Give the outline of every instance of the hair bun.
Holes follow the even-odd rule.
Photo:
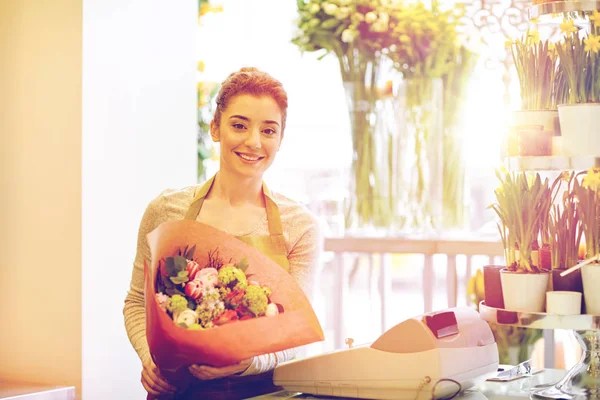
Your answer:
[[[257,68],[253,67],[242,67],[239,72],[255,72],[260,71]]]

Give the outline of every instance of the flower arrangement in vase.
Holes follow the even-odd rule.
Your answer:
[[[560,26],[563,36],[561,40],[556,44],[556,50],[558,54],[560,71],[564,75],[567,91],[567,96],[563,104],[558,105],[560,128],[566,156],[589,155],[595,155],[600,154],[600,137],[596,134],[597,128],[600,123],[600,34],[599,30],[600,18],[600,12],[595,11],[589,16],[591,28],[589,32],[580,31],[575,25],[574,20],[566,18]]]
[[[586,245],[586,252],[585,257],[588,259],[595,257],[597,262],[582,267],[581,272],[586,309],[587,313],[596,315],[600,315],[600,291],[597,286],[600,281],[600,265],[597,260],[600,255],[600,168],[593,168],[585,172],[578,174],[583,176],[581,184],[575,178],[572,192],[578,202],[578,208],[581,220],[581,229]],[[567,266],[575,265],[574,263]]]
[[[549,278],[549,272],[541,268],[539,260],[539,248],[538,237],[540,226],[540,216],[547,204],[545,200],[552,192],[547,178],[542,182],[540,174],[530,175],[523,173],[496,171],[501,184],[495,192],[497,202],[491,206],[501,220],[498,226],[506,254],[507,266],[501,273],[502,288],[505,308],[512,310],[537,312],[543,310],[545,294]]]
[[[390,32],[398,22],[393,11],[400,6],[384,1],[361,1],[341,0],[335,1],[297,0],[299,18],[297,23],[298,31],[292,41],[304,52],[322,52],[321,58],[332,52],[337,58],[346,95],[350,120],[353,153],[351,170],[348,207],[346,218],[346,226],[361,228],[366,226],[385,227],[389,225],[393,214],[390,198],[389,188],[393,181],[382,159],[387,153],[387,132],[381,132],[381,88],[384,84],[382,73],[384,54],[391,44]]]
[[[457,115],[456,109],[450,108],[444,98],[446,89],[455,97],[465,90],[464,78],[469,76],[476,55],[459,42],[458,38],[460,11],[442,9],[437,1],[433,1],[430,7],[421,2],[408,4],[394,15],[399,20],[392,31],[393,42],[387,54],[394,67],[402,76],[397,97],[398,131],[397,146],[404,162],[403,180],[397,187],[402,194],[398,193],[396,197],[402,197],[409,219],[405,224],[411,229],[439,229],[445,221],[455,226],[460,224],[456,217],[450,216],[461,197],[461,164],[455,160],[461,157],[461,151],[457,147],[456,132],[443,130]],[[459,106],[458,98],[454,98],[450,103]],[[451,218],[444,220],[444,210]],[[451,197],[456,191],[459,197]],[[453,205],[445,204],[445,199]]]
[[[298,0],[298,31],[292,41],[304,52],[322,52],[319,59],[331,53],[337,57],[348,104],[353,152],[346,224],[350,227],[376,227],[405,226],[406,219],[416,214],[409,209],[405,187],[400,173],[417,174],[414,192],[418,195],[416,205],[427,200],[426,177],[427,167],[410,157],[415,154],[422,160],[425,156],[425,141],[429,134],[421,129],[411,150],[408,167],[404,164],[402,139],[385,124],[383,118],[395,118],[397,104],[392,105],[394,111],[390,113],[388,101],[395,91],[393,87],[380,88],[399,75],[411,82],[410,96],[404,97],[408,101],[403,110],[417,113],[412,118],[428,118],[432,121],[435,114],[441,117],[441,111],[427,108],[434,77],[439,80],[454,64],[459,47],[456,38],[455,28],[459,17],[451,17],[453,13],[439,11],[436,1],[430,9],[419,2],[408,4],[383,0],[361,1],[341,0]],[[439,172],[441,176],[441,157],[430,157],[440,162]],[[431,173],[436,177],[437,168]]]
[[[520,87],[521,109],[513,113],[513,129],[509,135],[508,152],[509,156],[545,156],[552,155],[552,145],[553,137],[558,134],[558,116],[557,105],[563,102],[567,95],[564,72],[559,67],[557,51],[553,43],[548,40],[541,40],[538,32],[534,30],[528,30],[525,35],[518,39],[510,42],[511,55],[516,69]]]

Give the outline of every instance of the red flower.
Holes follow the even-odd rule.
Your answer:
[[[240,319],[243,320],[251,318],[254,318],[254,314],[250,311],[249,311],[247,307],[242,305],[235,309]]]
[[[197,280],[192,280],[187,283],[185,287],[185,294],[195,300],[201,297],[203,292],[203,285],[201,281]]]
[[[214,320],[213,324],[218,326],[233,322],[238,320],[238,316],[235,310],[227,310],[219,317]]]
[[[188,279],[191,281],[195,279],[196,275],[200,270],[200,268],[199,264],[192,260],[187,260],[187,263],[186,270],[188,273]]]
[[[242,303],[243,298],[245,294],[245,290],[241,289],[240,289],[232,291],[225,296],[225,303],[231,307],[235,309],[236,308]]]

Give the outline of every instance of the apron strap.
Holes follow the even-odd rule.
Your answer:
[[[283,231],[279,209],[272,197],[272,193],[263,181],[263,196],[265,200],[267,219],[270,236],[276,236],[283,235]],[[203,204],[205,198],[212,188],[216,174],[206,182],[197,192],[185,215],[184,219],[189,220],[196,220]]]

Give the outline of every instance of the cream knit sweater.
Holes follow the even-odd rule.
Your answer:
[[[191,186],[178,190],[166,190],[150,202],[144,214],[139,227],[136,256],[134,261],[130,289],[125,299],[124,314],[126,331],[131,342],[142,362],[146,361],[150,356],[146,336],[145,326],[144,281],[143,264],[145,260],[150,260],[150,253],[146,235],[162,223],[167,221],[184,219],[185,214],[199,186]],[[318,221],[305,207],[283,196],[273,192],[272,196],[279,209],[286,242],[291,274],[302,288],[309,299],[312,299],[312,287],[322,246],[322,241]],[[274,368],[281,362],[289,360],[296,354],[295,348],[279,352],[255,357],[249,367],[242,375],[251,375],[265,372]],[[227,232],[233,236],[254,235],[269,235],[266,213],[256,228],[245,232]]]

